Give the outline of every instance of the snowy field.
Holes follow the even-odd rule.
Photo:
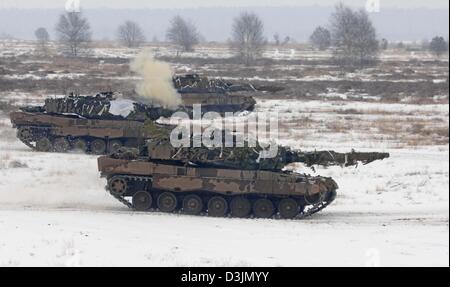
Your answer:
[[[297,266],[449,266],[449,145],[448,66],[424,64],[415,65],[412,59],[433,60],[430,55],[390,51],[382,55],[382,61],[407,62],[397,71],[390,65],[353,73],[340,74],[327,64],[314,63],[317,67],[295,63],[277,64],[270,75],[264,76],[268,68],[259,66],[251,68],[248,77],[264,84],[286,82],[291,88],[272,97],[269,92],[257,98],[257,111],[278,115],[280,120],[280,143],[305,150],[330,149],[345,152],[352,150],[389,152],[392,157],[368,165],[348,168],[318,168],[314,171],[299,165],[294,166],[299,172],[333,177],[339,185],[338,197],[332,205],[309,219],[298,221],[195,217],[178,214],[148,213],[133,212],[114,200],[104,189],[105,181],[99,177],[95,156],[71,154],[37,153],[31,151],[16,139],[5,112],[0,111],[0,266]],[[2,42],[0,48],[0,81],[36,81],[40,83],[70,79],[75,83],[91,75],[97,67],[78,68],[68,71],[58,68],[40,66],[51,64],[28,57],[33,50],[31,43]],[[378,82],[381,78],[394,86],[425,81],[434,89],[429,99],[411,99],[410,90],[399,101],[387,100],[378,94],[329,88],[311,91],[300,96],[292,92],[310,82],[319,86],[330,85],[337,81]],[[38,104],[54,92],[29,90],[22,82],[20,88],[4,90],[0,86],[0,102],[15,105]],[[215,76],[230,77],[240,67],[215,64],[183,63],[171,63],[177,71],[201,71]],[[280,51],[269,51],[265,57],[284,60],[313,59],[319,61],[326,58],[326,53],[288,49]],[[113,83],[132,80],[134,75],[118,73],[127,69],[118,64],[108,66],[104,75],[99,67],[93,81],[103,76]],[[95,48],[95,57],[129,59],[138,51],[116,48]],[[182,57],[211,58],[220,59],[229,57],[229,51],[222,47],[201,47],[195,54]],[[171,54],[170,47],[150,47],[163,56]],[[6,61],[17,56],[11,66],[1,66],[2,60]],[[405,69],[413,69],[414,73],[406,74]]]
[[[370,265],[391,266],[448,266],[449,246],[448,236],[449,192],[449,160],[448,147],[436,149],[382,149],[391,152],[391,158],[365,166],[343,169],[339,167],[316,170],[317,174],[334,177],[341,187],[335,203],[317,215],[301,221],[267,220],[195,217],[154,213],[149,214],[132,212],[117,202],[104,190],[105,180],[100,178],[96,170],[96,156],[36,153],[14,140],[1,141],[0,190],[0,266],[40,266],[44,265],[75,266],[125,265],[130,266],[294,266],[339,265],[362,266]],[[298,166],[298,171],[314,174],[311,170]]]
[[[263,56],[267,58],[293,60],[303,59],[320,60],[328,58],[329,54],[325,51],[314,51],[310,49],[305,49],[304,45],[298,44],[294,44],[280,47],[270,47],[264,52]],[[204,44],[198,47],[194,52],[185,52],[177,56],[181,57],[188,58],[194,57],[197,58],[216,58],[220,59],[233,57],[233,51],[231,51],[228,45],[216,44]],[[33,41],[13,40],[0,40],[0,57],[10,57],[28,55],[36,51],[36,47]],[[139,53],[140,49],[134,49],[119,47],[117,45],[109,43],[102,47],[93,47],[90,52],[94,57],[103,58],[133,58]],[[394,60],[408,61],[412,59],[421,60],[434,60],[433,54],[421,51],[412,51],[404,53],[397,50],[393,50],[381,55],[381,60]],[[176,47],[163,43],[154,43],[152,44],[146,44],[145,48],[152,52],[157,56],[171,56],[178,53]],[[57,43],[50,43],[51,48],[57,48]]]
[[[448,265],[448,152],[443,154],[423,151],[407,152],[394,152],[391,159],[356,169],[333,169],[324,173],[337,177],[340,185],[339,195],[336,202],[321,213],[303,221],[265,220],[195,217],[154,213],[149,214],[132,212],[113,200],[103,189],[104,181],[97,176],[95,158],[73,155],[37,154],[20,147],[6,151],[15,154],[14,159],[29,167],[0,170],[0,228],[2,232],[0,239],[0,266],[31,266],[54,265],[63,266],[136,265],[155,266],[303,266],[320,265],[443,266]]]

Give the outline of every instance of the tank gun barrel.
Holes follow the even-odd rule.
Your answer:
[[[322,151],[306,152],[290,151],[287,156],[287,162],[293,163],[294,162],[299,162],[303,163],[309,167],[314,165],[331,166],[338,165],[347,167],[350,166],[355,166],[361,163],[365,165],[378,160],[382,160],[386,158],[389,158],[390,154],[388,153],[370,152],[357,152],[353,150],[352,152],[348,153],[340,153],[332,151]]]

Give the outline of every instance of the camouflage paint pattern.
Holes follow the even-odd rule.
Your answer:
[[[159,163],[143,160],[145,159],[130,160],[115,159],[109,156],[103,156],[98,159],[98,168],[103,176],[121,175],[144,176],[152,178],[152,188],[159,190],[170,191],[178,193],[186,193],[196,191],[204,191],[227,195],[246,195],[250,194],[259,195],[292,196],[296,196],[313,195],[327,192],[332,189],[337,189],[337,185],[331,178],[315,177],[311,177],[301,174],[286,172],[278,172],[255,170],[245,170],[209,168],[172,165],[163,163]]]

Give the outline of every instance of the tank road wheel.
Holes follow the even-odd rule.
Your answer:
[[[31,129],[32,128],[26,127],[20,127],[17,132],[17,136],[21,141],[29,143],[33,141],[33,133]]]
[[[214,217],[222,217],[226,215],[228,208],[228,204],[226,200],[222,197],[220,196],[216,196],[211,198],[208,202],[208,215]]]
[[[145,211],[149,210],[152,204],[152,199],[151,194],[145,191],[139,191],[135,193],[132,198],[132,203],[135,210],[140,211]]]
[[[160,211],[169,213],[172,212],[176,209],[178,203],[176,197],[173,193],[169,192],[162,192],[158,197],[157,201],[157,205]]]
[[[73,143],[73,147],[74,151],[83,153],[87,152],[87,144],[86,140],[79,138],[80,139],[76,139]]]
[[[185,197],[184,196],[183,203],[183,212],[190,215],[199,215],[203,208],[203,204],[202,199],[197,195],[193,194]]]
[[[41,137],[43,138],[38,139],[36,143],[36,150],[42,152],[48,152],[52,150],[52,144],[50,140],[46,137]]]
[[[274,207],[273,204],[270,200],[266,199],[259,199],[254,203],[253,207],[253,211],[254,215],[258,218],[269,218],[273,215],[274,211]]]
[[[332,202],[336,199],[337,193],[335,189],[333,190],[328,192],[327,196],[326,194],[326,199],[324,199],[328,202]]]
[[[54,149],[55,151],[60,153],[64,153],[68,151],[70,147],[69,141],[63,137],[59,137],[54,140]]]
[[[304,198],[307,204],[310,205],[318,204],[323,199],[323,195],[319,193],[311,195],[307,194],[304,197]]]
[[[232,199],[231,204],[230,202],[231,215],[234,217],[242,218],[247,217],[250,213],[251,209],[251,205],[250,201],[247,198],[240,196]]]
[[[110,141],[108,146],[108,150],[110,153],[114,153],[118,151],[123,145],[121,141],[119,140],[114,140]]]
[[[126,179],[120,176],[114,176],[116,177],[112,177],[108,182],[108,187],[111,193],[118,195],[124,194],[127,190],[128,186]]]
[[[285,198],[280,201],[278,205],[278,209],[281,216],[283,218],[287,219],[291,219],[297,216],[300,210],[299,205],[294,199],[289,198]]]
[[[95,140],[91,142],[90,146],[92,153],[99,155],[104,154],[105,154],[106,150],[106,144],[104,140],[100,139],[95,139]]]

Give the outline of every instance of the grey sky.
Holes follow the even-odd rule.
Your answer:
[[[113,8],[183,8],[210,7],[234,7],[257,6],[309,6],[313,5],[326,6],[332,6],[339,2],[343,2],[349,5],[356,6],[364,6],[367,0],[275,0],[188,0],[144,0],[80,0],[82,7],[87,9],[104,7]],[[380,8],[417,8],[421,7],[428,8],[444,8],[448,9],[449,5],[449,0],[368,0],[371,1],[380,1]],[[0,8],[64,8],[65,4],[67,0],[0,0]]]

